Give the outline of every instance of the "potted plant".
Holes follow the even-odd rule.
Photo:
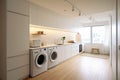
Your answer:
[[[62,40],[62,44],[64,44],[64,41],[66,37],[64,36],[60,39]]]

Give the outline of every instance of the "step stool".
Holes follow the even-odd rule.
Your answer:
[[[92,53],[100,54],[99,49],[100,48],[92,48],[91,50],[91,54]]]

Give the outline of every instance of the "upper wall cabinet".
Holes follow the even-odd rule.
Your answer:
[[[26,1],[28,0],[7,0],[7,10],[10,11],[22,14],[27,15],[29,15],[29,8],[28,10],[29,6],[29,2]]]

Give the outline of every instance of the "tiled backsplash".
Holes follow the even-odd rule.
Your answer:
[[[42,44],[43,43],[45,44],[43,45],[57,44],[58,44],[62,43],[61,38],[61,37],[65,36],[66,37],[65,42],[69,41],[70,40],[75,40],[75,36],[77,34],[72,32],[66,31],[64,31],[60,29],[47,28],[49,27],[46,28],[46,27],[37,26],[33,25],[35,26],[30,26],[30,40],[35,39],[40,39]],[[43,31],[45,35],[31,35],[37,32],[38,31]]]

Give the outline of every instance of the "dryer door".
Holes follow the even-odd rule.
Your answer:
[[[38,56],[37,54],[36,61],[36,66],[38,67],[42,67],[42,64],[43,66],[46,62],[46,55],[44,54],[39,54]]]
[[[50,60],[53,62],[56,60],[58,55],[56,51],[53,51],[50,55]]]

